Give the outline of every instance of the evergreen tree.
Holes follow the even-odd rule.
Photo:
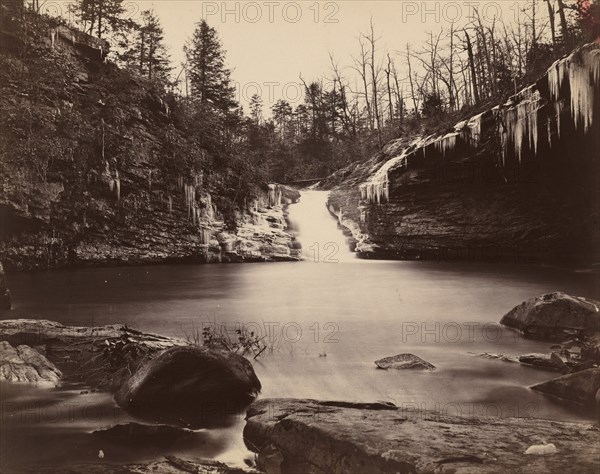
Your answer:
[[[125,11],[123,4],[123,0],[77,0],[73,8],[74,13],[78,18],[84,29],[89,34],[101,38],[107,34],[111,33],[118,32],[125,28],[131,27],[133,22],[123,18]]]
[[[251,97],[250,106],[250,111],[252,119],[256,125],[260,125],[262,119],[262,115],[263,101],[261,96],[255,94]]]
[[[172,68],[171,67],[168,53],[164,43],[164,35],[162,26],[156,14],[151,10],[146,10],[141,13],[141,24],[137,25],[133,34],[133,38],[126,38],[122,45],[125,49],[120,58],[125,65],[127,67],[150,79],[158,79],[166,81]]]
[[[231,84],[230,72],[225,65],[225,52],[218,37],[216,30],[208,25],[204,19],[197,26],[192,39],[185,47],[185,52],[187,57],[192,99],[204,105],[209,104],[226,113],[236,106],[234,98],[234,89]]]

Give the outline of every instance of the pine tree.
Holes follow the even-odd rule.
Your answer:
[[[231,84],[230,72],[225,65],[225,54],[215,29],[209,26],[203,19],[198,25],[190,42],[186,45],[185,50],[188,62],[188,67],[192,98],[203,105],[209,104],[226,113],[236,106],[234,98],[234,89]]]
[[[95,35],[100,38],[109,33],[119,32],[122,29],[131,25],[131,21],[123,19],[125,8],[123,5],[123,0],[78,0],[72,9],[83,26],[85,31],[91,35]]]
[[[262,115],[263,101],[261,96],[255,94],[251,97],[250,106],[250,111],[252,119],[255,125],[260,125],[262,119]]]
[[[169,57],[167,50],[164,44],[164,35],[162,26],[156,14],[151,10],[146,10],[141,13],[141,24],[135,26],[133,37],[124,42],[125,51],[121,54],[120,58],[125,65],[127,67],[150,79],[154,79],[167,80],[171,69]]]

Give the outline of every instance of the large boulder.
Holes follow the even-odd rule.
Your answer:
[[[402,409],[389,404],[369,404],[330,402],[295,399],[266,399],[255,402],[248,411],[244,437],[248,448],[260,454],[264,449],[270,461],[267,472],[319,474],[386,473],[527,473],[597,472],[600,468],[600,431],[593,425],[569,423],[529,418],[484,418],[450,415],[439,412]],[[537,455],[525,454],[529,447],[552,442],[556,448],[557,454]]]
[[[413,354],[405,353],[380,359],[374,362],[379,369],[389,369],[400,370],[404,369],[419,370],[434,370],[435,366],[428,362]]]
[[[0,344],[0,381],[20,383],[48,384],[57,385],[62,375],[59,369],[44,356],[37,351],[26,345],[21,345],[14,347],[4,340]]]
[[[559,292],[555,292],[528,300],[515,307],[502,317],[500,324],[516,329],[529,338],[554,341],[561,341],[567,338],[567,331],[575,331],[583,335],[591,337],[600,333],[600,302],[572,296]]]
[[[192,425],[201,425],[208,422],[207,417],[212,417],[215,411],[245,407],[260,393],[261,385],[250,362],[240,355],[227,351],[219,351],[197,346],[183,346],[168,349],[143,365],[122,387],[114,396],[118,404],[134,413],[149,417],[172,420],[184,419]]]
[[[600,368],[593,368],[570,374],[559,377],[546,382],[539,383],[531,387],[532,389],[570,403],[588,408],[593,408],[597,403],[596,397],[600,387]]]

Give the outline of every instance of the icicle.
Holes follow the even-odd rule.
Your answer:
[[[564,102],[561,100],[554,104],[556,115],[557,131],[558,137],[560,140],[561,132],[561,117],[563,110],[564,106]]]
[[[55,47],[55,44],[57,32],[56,30],[52,30],[50,35],[51,37],[51,47],[54,51]]]
[[[482,120],[484,112],[473,117],[469,120],[467,124],[467,128],[470,138],[475,145],[479,144],[481,139],[481,134]]]
[[[168,199],[168,207],[169,213],[172,213],[173,209],[173,201],[171,196],[169,196]]]
[[[594,47],[587,48],[574,53],[568,57],[555,63],[548,71],[548,83],[551,97],[555,102],[555,109],[557,113],[557,129],[560,137],[560,113],[564,106],[563,101],[567,99],[560,96],[563,83],[568,80],[570,92],[570,98],[571,116],[576,129],[582,129],[585,133],[591,128],[594,117],[594,110],[595,92],[600,86],[600,50]]]
[[[582,52],[580,60],[575,59],[570,62],[569,71],[569,83],[571,91],[571,112],[576,129],[583,128],[583,132],[587,132],[591,127],[594,116],[595,89],[600,88],[600,50],[594,48],[594,50]]]
[[[447,150],[452,150],[456,147],[457,138],[459,134],[455,132],[456,133],[450,133],[442,137],[435,142],[435,146],[438,151],[445,157]]]
[[[120,200],[121,190],[121,186],[119,174],[118,170],[115,170],[115,176],[116,190],[116,194],[117,202],[121,201]]]
[[[535,154],[537,153],[538,143],[538,112],[540,105],[540,95],[533,85],[519,93],[515,98],[520,101],[515,105],[503,110],[505,130],[502,130],[504,161],[506,161],[506,155],[510,142],[513,146],[515,154],[521,162],[525,141],[527,141],[530,149]]]

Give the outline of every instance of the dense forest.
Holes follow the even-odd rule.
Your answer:
[[[294,106],[282,98],[266,111],[261,96],[253,96],[246,115],[236,99],[225,51],[215,28],[202,19],[185,47],[186,64],[177,77],[170,60],[160,20],[153,10],[143,11],[136,20],[128,18],[123,0],[78,0],[71,6],[70,17],[83,32],[110,41],[109,61],[144,78],[149,86],[167,92],[175,125],[193,140],[183,150],[173,146],[172,155],[181,157],[190,173],[209,173],[216,169],[231,169],[236,177],[235,194],[243,197],[245,184],[268,181],[284,182],[327,175],[354,161],[366,159],[390,140],[402,136],[443,130],[463,117],[469,116],[515,93],[523,85],[533,80],[555,60],[578,45],[597,38],[599,30],[598,3],[587,0],[530,0],[519,3],[519,14],[507,23],[501,18],[483,19],[475,6],[466,24],[452,24],[427,33],[421,45],[397,45],[395,50],[387,52],[372,20],[365,33],[359,33],[355,53],[345,65],[330,53],[331,68],[319,80],[307,80],[299,76],[305,92],[304,102]],[[44,9],[38,0],[18,4],[24,15]]]

